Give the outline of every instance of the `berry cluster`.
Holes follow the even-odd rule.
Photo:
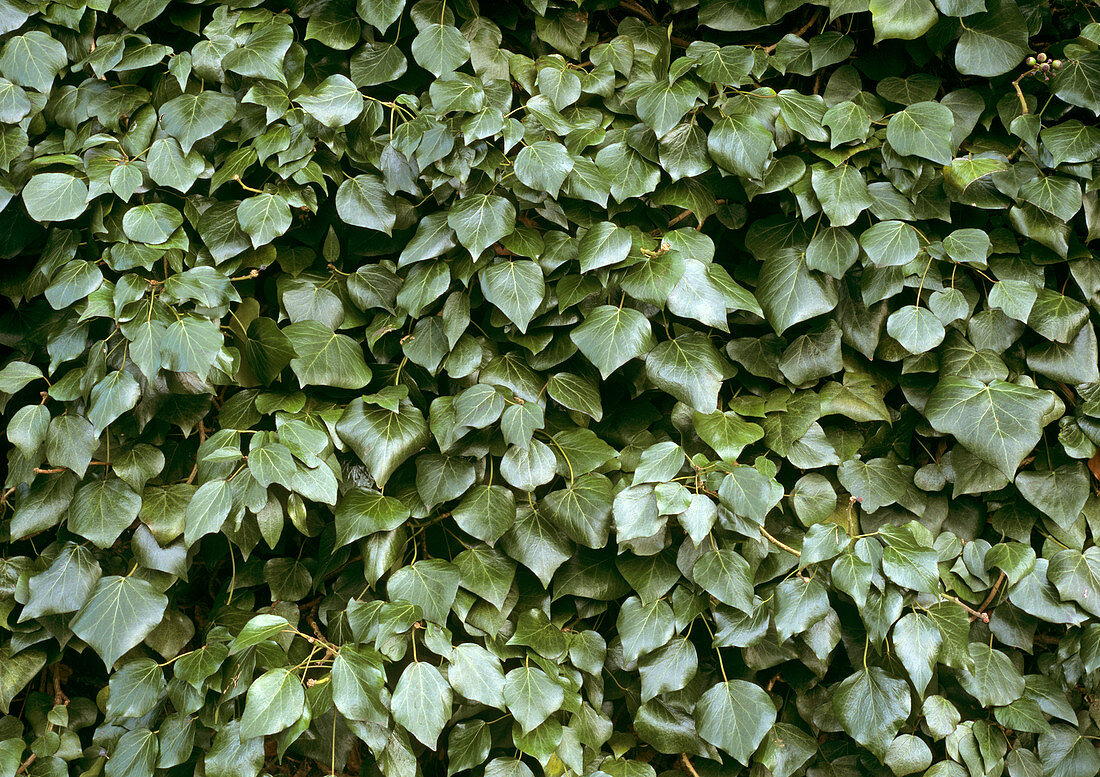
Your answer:
[[[1054,72],[1061,70],[1063,65],[1062,61],[1057,59],[1049,60],[1047,54],[1042,53],[1026,58],[1026,65],[1031,68],[1030,74],[1036,75],[1044,80],[1049,80]]]

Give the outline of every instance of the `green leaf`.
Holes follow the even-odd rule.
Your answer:
[[[458,201],[451,209],[448,216],[448,224],[455,232],[460,243],[468,249],[475,262],[487,248],[513,232],[515,228],[516,216],[515,208],[510,201],[498,195],[485,194],[469,196]]]
[[[602,403],[597,384],[592,380],[567,372],[559,372],[550,376],[547,386],[547,392],[550,397],[567,409],[587,415],[597,422],[603,419]]]
[[[410,405],[402,404],[398,413],[379,407],[368,407],[360,398],[350,403],[337,424],[336,429],[339,435],[352,449],[367,467],[378,486],[384,486],[390,476],[403,461],[427,444],[430,438],[428,426],[420,411]]]
[[[524,734],[529,733],[560,708],[564,700],[564,692],[561,686],[556,683],[543,671],[536,667],[527,666],[514,669],[506,674],[503,694],[507,709],[513,716]]]
[[[451,655],[448,670],[448,679],[456,692],[467,699],[503,710],[505,706],[503,692],[505,680],[499,659],[479,644],[467,642],[456,646]]]
[[[600,222],[590,227],[579,241],[577,254],[582,274],[603,267],[618,264],[626,259],[632,246],[632,239],[628,230],[619,227],[610,222]]]
[[[243,715],[240,720],[240,730],[242,739],[275,734],[293,725],[304,712],[305,694],[301,681],[297,675],[285,668],[275,668],[264,673],[249,686]]]
[[[85,484],[77,491],[69,508],[67,526],[71,531],[88,539],[101,548],[107,548],[113,545],[120,535],[135,519],[141,506],[141,498],[127,485],[116,477]]]
[[[242,201],[238,206],[237,215],[241,228],[248,234],[254,248],[268,244],[288,230],[292,221],[289,206],[283,197],[273,194],[259,194]]]
[[[403,600],[420,607],[424,617],[441,625],[445,624],[460,583],[460,574],[451,562],[435,559],[420,561],[397,570],[391,577],[387,586],[387,593],[392,600]]]
[[[593,309],[581,324],[570,333],[570,338],[581,352],[600,372],[604,379],[627,362],[648,352],[653,347],[653,338],[650,323],[642,313],[630,308],[617,308],[607,304]]]
[[[512,526],[516,518],[516,510],[515,497],[511,491],[499,485],[476,485],[469,491],[452,511],[452,515],[459,526],[470,535],[492,545]]]
[[[1087,501],[1089,494],[1089,478],[1084,466],[1079,464],[1070,464],[1048,471],[1037,471],[1021,472],[1016,475],[1015,482],[1017,487],[1026,500],[1053,519],[1062,528],[1069,529],[1077,520]],[[1001,544],[995,547],[1006,547]]]
[[[935,624],[928,616],[914,612],[903,617],[895,624],[892,634],[892,644],[919,696],[923,696],[932,676],[938,659],[943,638]]]
[[[751,569],[747,561],[731,549],[711,550],[697,558],[692,571],[695,582],[716,599],[749,614],[753,605],[753,583]]]
[[[1090,110],[1096,115],[1100,116],[1100,52],[1091,51],[1066,61],[1052,82],[1053,91],[1059,99],[1069,104]],[[17,83],[18,79],[12,78]]]
[[[649,380],[659,388],[686,403],[699,413],[708,414],[717,411],[717,400],[725,370],[723,361],[707,337],[696,333],[660,343],[646,355],[646,373]],[[584,352],[584,348],[574,337],[574,341]]]
[[[775,588],[773,602],[773,614],[779,641],[784,642],[792,635],[801,634],[828,615],[831,611],[825,587],[815,579],[805,581],[798,577],[792,577],[782,582]]]
[[[0,72],[5,78],[18,85],[31,88],[43,93],[50,93],[55,78],[68,64],[68,58],[64,46],[45,32],[34,30],[9,38],[0,51]],[[5,29],[10,32],[14,27]]]
[[[844,165],[831,169],[824,166],[815,166],[812,172],[812,185],[825,213],[834,227],[842,227],[852,224],[861,212],[872,206],[872,199],[868,191],[866,182],[858,170],[848,165]]]
[[[102,573],[100,566],[90,548],[70,542],[66,542],[46,569],[30,578],[28,582],[30,596],[20,616],[20,621],[36,619],[44,615],[62,614],[78,610],[86,603]]]
[[[904,306],[891,314],[887,321],[887,331],[904,348],[911,354],[925,353],[940,345],[945,337],[946,331],[942,323],[931,310],[914,306]]]
[[[404,669],[393,692],[391,710],[395,721],[430,749],[435,750],[438,738],[451,715],[452,701],[451,689],[438,670],[432,665],[422,662],[411,662]]]
[[[730,173],[748,178],[758,178],[762,176],[765,164],[774,145],[772,134],[759,119],[752,116],[739,114],[726,117],[717,122],[708,134],[707,141],[709,154],[721,168]]]
[[[159,748],[157,735],[146,729],[138,729],[124,732],[120,737],[104,770],[106,777],[135,777],[139,775],[146,777],[153,774]]]
[[[330,76],[323,81],[307,96],[296,99],[298,104],[310,115],[327,127],[336,128],[348,125],[363,112],[364,101],[355,84],[345,76],[337,74]]]
[[[285,84],[285,76],[281,63],[293,41],[293,33],[288,25],[272,22],[253,24],[247,38],[238,46],[227,53],[222,60],[221,64],[224,69],[247,77],[263,78]]]
[[[573,159],[562,144],[550,141],[538,141],[523,148],[516,157],[514,163],[514,171],[517,178],[525,185],[535,190],[549,193],[551,197],[556,198],[564,181],[573,168]]]
[[[183,222],[183,216],[178,210],[164,203],[153,203],[128,209],[123,218],[123,231],[130,240],[150,244],[160,244],[166,242],[172,234]]]
[[[377,722],[388,720],[386,705],[387,695],[385,688],[386,678],[382,656],[370,647],[344,644],[334,660],[332,668],[333,700],[340,713],[350,720]]]
[[[345,493],[338,503],[335,512],[336,545],[343,546],[374,533],[392,531],[410,518],[410,507],[403,502],[375,491],[361,488],[354,488]]]
[[[610,482],[603,475],[585,474],[571,481],[567,488],[549,493],[542,499],[542,507],[546,513],[570,539],[591,548],[601,548],[606,544],[611,522],[612,495]]]
[[[372,374],[364,359],[360,345],[350,337],[335,332],[317,321],[307,320],[292,324],[283,329],[296,355],[290,362],[290,366],[302,386],[317,385],[349,389],[361,389],[370,382]]]
[[[960,74],[993,77],[1006,73],[1019,64],[1031,52],[1028,45],[1029,31],[1025,18],[1013,0],[988,0],[986,7],[987,12],[967,17],[955,51],[955,64]]]
[[[631,597],[625,601],[620,609],[616,625],[622,641],[624,662],[632,663],[659,647],[663,646],[672,638],[675,628],[673,610],[666,602],[659,600],[644,604],[636,597]]]
[[[717,684],[706,691],[697,702],[694,715],[699,734],[703,739],[727,753],[740,763],[747,766],[751,755],[755,752],[776,720],[776,710],[772,699],[761,687],[742,680],[732,680]]]
[[[795,324],[834,310],[838,300],[835,284],[832,279],[814,272],[808,265],[806,252],[793,248],[784,248],[764,258],[756,289],[756,296],[765,314],[766,319],[777,333],[781,333]]]
[[[1100,129],[1090,125],[1086,125],[1076,120],[1069,120],[1056,125],[1043,128],[1040,133],[1043,144],[1052,156],[1052,162],[1055,167],[1067,162],[1072,163],[1085,162],[1100,157]]]
[[[481,272],[480,279],[481,287],[486,300],[498,308],[519,328],[520,332],[526,332],[531,319],[542,303],[545,292],[545,285],[542,270],[536,262],[520,260],[502,262],[489,266]]]
[[[80,610],[70,624],[72,631],[96,651],[109,669],[125,653],[137,645],[161,622],[169,600],[147,581],[139,578],[111,576],[102,578],[97,582],[89,600]]]
[[[405,4],[405,0],[357,0],[356,6],[358,15],[365,21],[377,29],[379,33],[384,33],[400,16]]]
[[[422,67],[437,76],[455,70],[470,58],[470,45],[457,28],[448,24],[429,24],[421,30],[412,43],[411,49],[414,60]]]
[[[1050,392],[997,380],[991,381],[988,385],[974,379],[947,376],[940,380],[930,396],[925,409],[925,416],[938,432],[953,435],[976,456],[995,467],[1007,477],[1013,477],[1023,460],[1039,441],[1042,427],[1041,419],[1053,407],[1054,397]]]
[[[64,173],[38,173],[31,178],[23,188],[22,198],[28,214],[32,219],[42,222],[65,221],[77,218],[87,209],[88,187],[80,178]]]
[[[955,121],[950,109],[941,104],[933,102],[919,102],[894,115],[887,124],[887,140],[892,148],[899,154],[906,156],[911,155],[920,157],[945,165],[952,161],[951,134]],[[905,2],[918,2],[927,3],[927,0],[901,0]]]
[[[344,180],[337,191],[336,200],[337,211],[343,221],[352,225],[390,234],[395,225],[396,217],[395,199],[377,175],[363,174]]]
[[[970,656],[973,661],[973,668],[960,670],[959,680],[964,689],[978,700],[981,705],[986,707],[1007,705],[1021,697],[1025,691],[1024,679],[1006,654],[981,643],[971,642],[968,646]]]
[[[184,154],[189,154],[196,142],[213,134],[224,127],[236,114],[236,104],[232,97],[217,92],[203,91],[196,94],[182,94],[163,104],[160,109],[160,122],[166,132],[177,140]]]
[[[869,6],[875,31],[875,43],[892,38],[907,40],[913,40],[919,38],[929,31],[939,18],[930,0],[870,0]]]
[[[103,275],[100,269],[93,263],[78,259],[74,259],[63,266],[55,275],[45,290],[46,299],[55,310],[61,310],[87,297],[103,284]]]
[[[700,95],[699,89],[687,79],[671,83],[665,82],[655,82],[639,87],[636,104],[637,116],[660,137],[669,132],[694,105],[696,100]]]
[[[881,667],[870,667],[856,672],[836,686],[833,693],[833,707],[838,720],[844,731],[881,759],[885,758],[887,749],[901,726],[909,716],[911,705],[909,688],[905,682],[894,677]]]
[[[168,325],[161,339],[160,346],[164,355],[164,366],[168,369],[179,372],[193,372],[201,379],[205,378],[223,344],[223,337],[217,326],[208,319],[188,316],[180,318]]]
[[[722,504],[736,515],[749,518],[762,526],[769,511],[777,505],[782,498],[783,490],[775,480],[748,466],[735,467],[723,480],[719,488],[719,497]]]

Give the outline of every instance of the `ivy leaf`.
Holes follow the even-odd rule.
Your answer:
[[[307,113],[327,127],[336,128],[348,125],[363,112],[364,99],[353,82],[344,76],[337,74],[328,77],[306,97],[299,98],[297,102]]]
[[[776,709],[770,697],[761,687],[742,680],[730,680],[711,687],[699,699],[695,708],[695,720],[699,734],[703,739],[727,753],[740,763],[747,766],[751,755],[755,752],[776,720]]]
[[[451,715],[452,699],[451,689],[438,670],[430,664],[414,661],[407,665],[401,675],[394,690],[391,703],[391,710],[395,721],[430,749],[434,750],[439,736]]]
[[[574,344],[599,371],[605,379],[631,359],[641,356],[652,348],[653,338],[650,323],[641,312],[628,308],[618,308],[605,304],[592,310],[581,324],[571,332],[570,337]]]
[[[835,283],[829,278],[820,275],[809,268],[806,252],[792,248],[780,250],[766,257],[761,267],[755,294],[767,318],[777,333],[782,333],[787,329],[797,323],[833,310],[838,301]]]
[[[1063,67],[1055,77],[1052,83],[1053,91],[1058,98],[1069,104],[1090,110],[1096,115],[1100,116],[1100,53],[1094,51],[1085,53],[1064,63]]]
[[[886,752],[895,735],[909,715],[911,705],[909,688],[905,682],[892,676],[884,669],[873,666],[856,672],[837,685],[833,693],[833,705],[838,721],[845,732],[881,759],[885,758]]]
[[[350,389],[361,389],[369,383],[372,374],[364,359],[361,346],[349,337],[335,332],[317,321],[307,320],[286,326],[283,330],[296,355],[289,363],[302,386],[319,385]]]
[[[100,548],[109,548],[135,519],[143,501],[130,487],[116,477],[103,480],[93,481],[84,485],[77,491],[69,508],[67,525],[70,530],[90,540]]]
[[[1028,45],[1029,31],[1023,15],[1013,0],[989,0],[986,7],[987,12],[967,17],[957,44],[954,63],[961,74],[994,77],[1006,73],[1021,62],[1031,52]]]
[[[939,18],[930,0],[870,0],[869,6],[875,31],[875,43],[891,38],[907,40],[917,39],[929,31]]]
[[[718,600],[749,614],[753,605],[753,590],[751,568],[746,560],[731,549],[711,550],[697,558],[692,573],[697,584]]]
[[[342,219],[349,224],[385,233],[390,235],[396,220],[395,200],[378,176],[370,174],[364,174],[351,178],[345,179],[337,191],[336,200],[337,211]]]
[[[481,288],[486,299],[500,310],[519,328],[520,332],[526,332],[530,321],[541,304],[545,293],[545,286],[542,270],[536,262],[519,260],[503,262],[492,265],[482,271],[480,277]]]
[[[335,526],[338,546],[346,545],[363,537],[379,532],[393,531],[410,517],[410,508],[403,502],[375,491],[359,488],[355,488],[345,493],[338,503],[335,512]]]
[[[918,156],[945,165],[951,162],[951,134],[954,124],[954,117],[949,108],[941,104],[927,101],[913,104],[893,116],[887,123],[887,141],[898,154]],[[903,2],[921,2],[927,4],[927,0],[903,0]]]
[[[168,603],[167,597],[158,591],[147,581],[139,578],[111,576],[102,578],[97,582],[89,600],[80,610],[70,624],[73,633],[93,648],[109,668],[123,655],[137,645],[161,622]]]
[[[182,151],[185,155],[189,153],[196,142],[213,134],[224,127],[236,114],[236,104],[232,97],[217,92],[203,91],[196,94],[182,94],[165,103],[160,110],[160,122],[166,132],[178,141]]]
[[[42,93],[50,93],[56,76],[68,65],[68,58],[64,46],[45,32],[34,30],[9,38],[0,52],[0,72],[5,78],[18,85],[32,88]]]
[[[1038,442],[1041,435],[1041,417],[1052,408],[1053,397],[1050,392],[996,380],[986,384],[974,379],[947,376],[937,384],[926,405],[925,414],[932,426],[941,433],[952,434],[975,455],[995,467],[1007,477],[1013,477],[1021,462]]]
[[[503,690],[503,694],[507,709],[513,716],[524,734],[530,732],[561,707],[564,700],[564,690],[539,668],[527,666],[514,669],[507,673]]]
[[[658,344],[646,356],[646,376],[659,388],[686,403],[699,413],[708,414],[717,411],[717,399],[724,372],[724,367],[721,357],[704,335],[689,335]]]
[[[454,25],[430,24],[421,30],[412,43],[411,49],[413,57],[418,64],[438,77],[444,73],[454,71],[470,58],[470,45]]]
[[[707,141],[709,154],[721,168],[730,173],[748,178],[759,178],[763,173],[765,164],[774,145],[774,141],[772,135],[760,120],[753,116],[739,114],[726,117],[717,122],[708,134]]]
[[[238,207],[237,214],[241,227],[249,236],[253,246],[257,248],[271,242],[289,229],[292,219],[288,204],[282,196],[271,194],[260,194],[242,201]]]
[[[64,173],[38,173],[31,178],[23,188],[22,198],[28,214],[33,219],[41,222],[64,221],[73,219],[81,215],[87,207],[88,187],[80,178]]]
[[[524,184],[533,189],[546,192],[556,198],[564,181],[573,168],[573,160],[564,146],[553,141],[538,141],[524,147],[517,155],[514,164],[515,175]]]
[[[297,675],[285,668],[277,668],[266,671],[249,686],[246,698],[244,712],[240,720],[242,738],[250,738],[275,734],[293,725],[303,713],[305,702],[305,693],[301,682]]]
[[[485,194],[471,196],[458,201],[452,208],[448,216],[448,224],[455,232],[460,243],[468,249],[475,262],[486,249],[514,231],[516,220],[515,208],[510,201],[498,195]]]

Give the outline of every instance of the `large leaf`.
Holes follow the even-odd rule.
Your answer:
[[[1041,419],[1053,407],[1054,397],[1050,392],[997,380],[985,384],[972,378],[945,377],[936,385],[925,408],[925,415],[938,432],[953,435],[974,454],[995,467],[1007,477],[1013,477],[1021,462],[1039,441],[1042,426]]]
[[[108,667],[112,666],[122,655],[140,643],[161,622],[169,600],[146,580],[130,577],[111,576],[102,578],[95,585],[91,597],[71,622],[72,631],[96,651]]]
[[[747,765],[750,757],[756,750],[776,719],[776,711],[772,699],[761,687],[742,680],[730,680],[711,687],[700,697],[695,707],[695,719],[699,735],[704,739],[727,753],[740,763]]]

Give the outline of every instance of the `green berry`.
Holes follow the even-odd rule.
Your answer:
[[[1037,61],[1041,63],[1046,62],[1048,56],[1044,53],[1039,53],[1037,56]]]
[[[1036,58],[1032,56],[1027,58],[1026,63],[1029,66],[1033,67],[1035,66],[1037,62]]]
[[[1062,68],[1062,64],[1061,60],[1055,60],[1051,63],[1054,70],[1059,70]]]

